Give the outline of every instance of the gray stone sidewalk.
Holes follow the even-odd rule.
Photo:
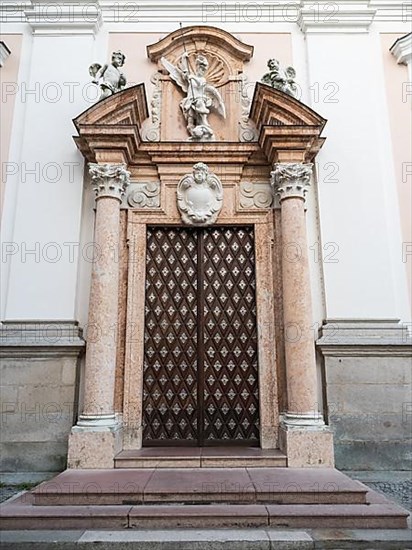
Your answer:
[[[113,531],[25,531],[17,532],[6,531],[0,534],[2,550],[93,550],[97,548],[101,550],[271,550],[312,550],[316,549],[387,550],[412,550],[411,534],[409,530],[286,530],[268,529],[238,529],[196,530],[187,529],[183,530],[167,530],[149,531],[143,530]]]

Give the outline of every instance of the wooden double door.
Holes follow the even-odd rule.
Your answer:
[[[246,226],[236,227],[217,226],[203,229],[181,228],[149,227],[147,233],[144,370],[143,383],[143,442],[144,446],[167,445],[205,446],[222,445],[259,445],[259,404],[254,237],[253,227]]]

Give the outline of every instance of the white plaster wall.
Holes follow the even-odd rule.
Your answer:
[[[324,134],[328,139],[319,156],[319,195],[323,246],[332,243],[329,251],[338,250],[330,259],[324,258],[324,265],[327,311],[328,318],[399,318],[408,321],[406,277],[401,252],[402,248],[390,138],[386,103],[383,94],[381,55],[373,34],[332,34],[309,34],[306,39],[309,77],[311,86],[320,91],[316,102],[313,91],[310,96],[312,107],[328,120]],[[335,169],[339,170],[331,179],[337,182],[328,181],[327,174]],[[329,170],[322,171],[328,162],[333,163]],[[326,95],[336,91],[329,99],[338,102],[328,102]]]
[[[22,142],[20,151],[12,147],[10,159],[18,164],[19,172],[13,181],[17,187],[14,228],[11,238],[16,252],[11,258],[4,315],[5,319],[74,319],[78,263],[78,252],[83,182],[83,157],[78,153],[72,138],[76,131],[71,120],[91,104],[82,92],[89,79],[87,68],[92,52],[93,36],[66,36],[33,36],[30,60],[30,73],[25,75],[26,81],[19,83],[30,90],[37,90],[36,94],[21,93],[21,100],[25,103],[24,132],[13,135],[12,139]],[[78,83],[71,95],[64,83]],[[28,250],[35,250],[36,254],[28,254]],[[73,163],[70,168],[66,163]]]
[[[318,245],[324,248],[323,262],[316,261],[318,234],[313,198],[309,198],[308,233],[310,251],[314,320],[319,322],[325,317],[322,275],[324,270],[328,317],[398,317],[408,321],[405,269],[399,249],[401,245],[393,166],[387,108],[384,96],[380,49],[374,29],[368,34],[302,34],[294,22],[223,22],[217,20],[202,22],[222,27],[248,42],[262,41],[262,32],[291,33],[294,65],[303,89],[303,99],[329,121],[324,132],[328,139],[318,158],[319,195],[322,235]],[[3,264],[2,318],[13,319],[42,318],[87,320],[90,262],[80,254],[71,259],[67,243],[80,243],[80,250],[92,239],[93,217],[93,200],[88,189],[82,212],[83,161],[70,137],[76,132],[71,120],[91,104],[80,91],[90,80],[86,69],[91,62],[103,62],[110,51],[110,32],[155,32],[160,36],[177,28],[177,22],[159,20],[155,22],[135,23],[106,23],[94,38],[90,35],[30,36],[25,25],[21,78],[31,90],[38,81],[41,89],[50,82],[79,82],[72,102],[68,97],[68,88],[63,86],[63,98],[56,103],[17,98],[9,160],[34,168],[36,161],[43,167],[52,161],[62,166],[62,179],[55,183],[41,181],[37,184],[33,175],[27,175],[26,182],[21,181],[21,174],[12,177],[6,191],[3,239],[17,245],[17,252]],[[63,257],[57,262],[47,261],[42,253],[49,242],[56,242]],[[330,82],[336,83],[340,89],[331,99],[338,98],[338,103],[325,103],[326,96],[334,87],[322,88]],[[269,39],[267,57],[285,57]],[[24,255],[23,242],[31,250],[37,241],[41,255]],[[72,183],[65,162],[76,162]],[[319,102],[314,101],[315,88],[319,86]],[[145,59],[147,53],[141,48],[138,55]],[[13,25],[9,31],[17,32]]]

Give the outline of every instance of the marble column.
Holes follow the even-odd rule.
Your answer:
[[[104,467],[112,467],[119,427],[114,410],[114,398],[116,355],[116,341],[118,313],[119,267],[118,261],[120,205],[129,181],[129,175],[124,164],[90,164],[88,169],[96,196],[96,211],[94,241],[94,258],[92,271],[84,378],[85,380],[82,412],[76,426],[73,427],[69,442],[69,467],[95,468]]]
[[[313,328],[311,292],[305,212],[305,198],[310,185],[312,170],[312,164],[290,163],[276,164],[272,173],[272,183],[281,205],[282,251],[282,278],[285,334],[285,352],[288,406],[287,410],[283,415],[282,425],[284,444],[288,455],[289,465],[300,466],[324,466],[333,464],[333,449],[331,458],[331,434],[324,426],[323,415],[319,412],[317,374]],[[324,446],[326,441],[326,453],[319,449],[319,445]],[[318,464],[311,463],[315,457]],[[320,442],[317,433],[322,434]]]

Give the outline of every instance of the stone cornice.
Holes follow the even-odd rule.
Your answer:
[[[395,42],[390,49],[390,52],[394,55],[396,59],[398,64],[403,64],[410,65],[412,62],[412,32],[395,41]]]
[[[321,329],[321,336],[316,343],[324,356],[393,356],[412,357],[412,338],[407,326],[402,324],[397,320],[390,319],[378,320],[357,320],[329,319]]]
[[[375,9],[376,13],[374,21],[379,22],[398,22],[407,23],[412,21],[412,8],[411,4],[404,0],[369,0],[368,5],[371,9]]]
[[[97,2],[59,1],[61,2],[33,1],[33,6],[25,11],[26,19],[32,29],[33,34],[38,35],[60,35],[67,34],[71,35],[86,34],[96,34],[102,24],[102,14],[101,9]]]
[[[300,9],[298,23],[303,33],[346,33],[351,32],[355,33],[364,32],[368,32],[370,26],[376,14],[376,9],[369,8],[369,2],[356,0],[351,1],[349,0],[331,3],[327,1],[313,2],[306,0],[302,0]]]
[[[0,324],[0,357],[15,357],[52,356],[54,357],[72,355],[76,356],[80,354],[85,346],[85,342],[82,337],[82,331],[79,327],[77,322],[73,321],[47,321],[43,320],[35,321],[5,321]]]
[[[109,0],[61,0],[57,3],[44,0],[27,0],[19,2],[15,1],[3,0],[0,6],[0,21],[14,23],[19,22],[31,25],[34,33],[42,35],[65,34],[93,34],[98,31],[102,22],[124,25],[156,21],[180,23],[188,25],[217,25],[226,23],[237,23],[255,26],[257,22],[275,24],[298,24],[303,32],[330,32],[334,33],[349,32],[367,32],[373,21],[409,23],[412,15],[408,2],[400,0],[342,0],[314,2],[310,0],[305,0],[252,3],[245,0],[226,0],[226,2],[200,2],[196,0],[189,0],[172,3],[166,0],[140,0],[136,2]]]
[[[150,158],[151,162],[159,165],[164,164],[169,165],[179,163],[186,163],[192,166],[194,160],[200,159],[206,163],[224,163],[228,165],[246,164],[251,157],[259,152],[259,147],[257,143],[231,142],[202,142],[198,143],[194,142],[185,141],[183,142],[147,142],[142,145],[141,150]],[[261,164],[256,159],[255,164]]]
[[[19,2],[11,0],[3,0],[0,4],[0,21],[3,23],[23,23],[27,21],[26,16],[26,10],[32,9],[32,2],[29,0]]]
[[[96,162],[105,155],[107,151],[116,152],[128,163],[132,162],[142,141],[140,131],[143,121],[148,118],[149,114],[144,83],[126,89],[98,102],[73,120],[79,135],[74,137],[75,143],[88,162]]]

